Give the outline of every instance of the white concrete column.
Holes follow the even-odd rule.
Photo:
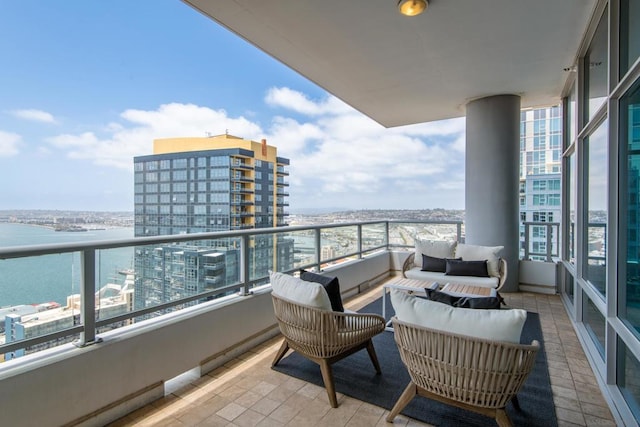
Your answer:
[[[504,291],[518,291],[519,227],[519,147],[520,97],[516,95],[496,95],[468,102],[466,109],[465,202],[465,227],[466,243],[475,245],[496,246],[504,246],[503,257],[507,260],[508,273]]]

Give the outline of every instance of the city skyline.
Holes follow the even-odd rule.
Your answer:
[[[1,209],[41,209],[127,211],[133,210],[133,157],[150,152],[155,138],[232,134],[257,141],[264,138],[291,161],[290,203],[292,211],[314,208],[344,209],[464,209],[464,118],[386,129],[179,1],[120,1],[102,3],[71,1],[56,5],[27,2],[3,5],[0,17],[0,53],[8,66],[0,69],[0,77],[5,83],[0,101],[0,166],[13,183],[5,190]]]

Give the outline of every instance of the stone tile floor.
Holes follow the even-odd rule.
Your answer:
[[[109,426],[311,426],[389,426],[384,419],[389,411],[338,393],[339,408],[331,409],[324,389],[269,369],[272,359],[281,342],[281,338],[277,337],[262,344],[204,376],[196,378],[185,375],[176,391],[114,422]],[[559,426],[616,426],[598,386],[594,376],[559,296],[527,293],[504,294],[507,305],[540,313],[554,399]],[[382,295],[379,286],[349,300],[345,306],[356,311]],[[405,426],[423,426],[428,425],[401,415],[395,418],[394,425]]]

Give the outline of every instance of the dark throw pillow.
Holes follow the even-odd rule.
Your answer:
[[[325,276],[304,270],[300,270],[300,279],[304,281],[313,282],[321,284],[327,292],[333,311],[344,312],[344,309],[341,298],[339,282],[337,277],[333,277]]]
[[[437,290],[426,288],[425,291],[427,299],[434,301],[443,303],[452,306],[457,302],[459,298]]]
[[[441,272],[445,274],[446,268],[446,264],[447,258],[441,258],[433,257],[426,255],[422,254],[422,266],[421,271]],[[461,260],[463,258],[456,258],[457,260]]]
[[[485,277],[489,277],[487,267],[487,260],[479,261],[470,261],[447,259],[446,262],[446,268],[445,275],[466,276]]]
[[[476,309],[500,309],[501,304],[501,300],[499,296],[495,297],[462,297],[450,295],[444,292],[430,289],[425,289],[426,299],[446,304],[454,307]]]

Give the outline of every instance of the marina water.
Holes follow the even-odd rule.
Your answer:
[[[55,302],[65,305],[67,296],[80,293],[80,253],[70,253],[5,260],[0,260],[0,307],[24,304],[38,304],[48,302]],[[103,240],[133,238],[133,228],[117,228],[101,230],[89,230],[85,232],[74,232],[56,231],[50,228],[10,223],[0,223],[0,247],[98,241]],[[125,278],[119,271],[133,268],[133,247],[97,251],[99,274],[99,287],[109,283],[121,284]]]

